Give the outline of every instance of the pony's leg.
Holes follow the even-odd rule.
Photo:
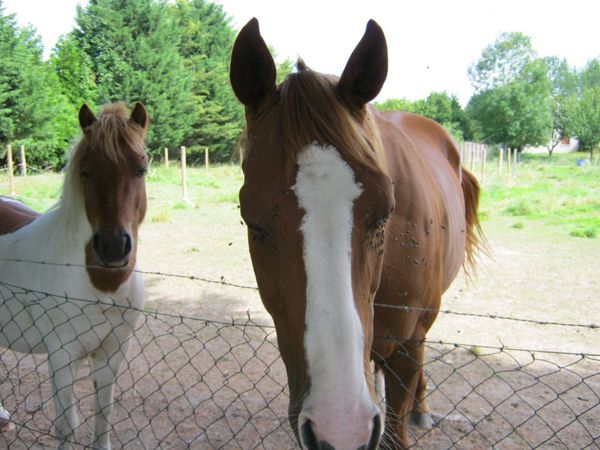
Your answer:
[[[392,355],[387,358],[383,365],[385,376],[387,408],[386,425],[388,436],[386,442],[387,448],[396,450],[409,448],[408,419],[416,400],[416,393],[421,374],[424,349],[421,342],[408,342],[400,346]]]
[[[113,398],[114,392],[114,386],[119,369],[127,354],[129,347],[129,339],[119,346],[114,342],[115,345],[110,346],[103,342],[103,346],[89,355],[92,367],[92,375],[96,392],[95,415],[95,425],[94,440],[92,447],[96,449],[111,450],[110,435],[111,429],[109,420],[114,406]],[[117,349],[113,352],[106,352],[105,347],[111,347]],[[118,341],[114,336],[109,336],[108,341]]]
[[[72,356],[68,350],[64,348],[49,351],[49,357],[48,362],[53,385],[54,393],[55,415],[54,426],[57,437],[60,442],[58,448],[62,450],[69,450],[73,448],[74,434],[77,427],[78,423],[73,386],[77,373],[83,361],[80,359],[72,360]]]

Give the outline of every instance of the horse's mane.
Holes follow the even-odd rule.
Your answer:
[[[280,128],[287,159],[286,167],[287,171],[296,164],[298,155],[306,145],[316,142],[322,145],[331,145],[350,161],[369,167],[378,168],[384,166],[381,140],[368,107],[356,112],[356,117],[345,106],[337,91],[338,76],[326,75],[310,70],[300,59],[297,64],[297,71],[288,75],[278,88],[278,94],[274,100],[279,105],[260,119],[262,126],[272,127],[276,122]],[[242,157],[247,157],[247,148],[243,150]]]

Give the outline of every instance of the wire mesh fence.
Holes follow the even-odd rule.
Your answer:
[[[219,321],[144,311],[133,336],[128,356],[117,377],[112,418],[111,442],[114,448],[271,449],[294,449],[297,444],[287,420],[288,397],[285,370],[277,348],[275,329],[270,325],[257,323],[250,317],[233,321]],[[425,372],[429,381],[428,401],[436,423],[431,430],[410,427],[413,448],[586,448],[600,445],[600,355],[552,352],[440,342],[426,342]],[[55,448],[58,444],[53,431],[54,413],[52,386],[45,355],[28,355],[0,349],[0,402],[11,415],[11,420],[16,426],[13,431],[0,433],[0,448]],[[90,378],[90,368],[86,366],[76,377],[75,386],[80,423],[72,442],[75,448],[89,448],[94,427],[94,386]],[[45,297],[57,302],[83,301],[44,293]],[[5,291],[15,292],[16,287],[0,283]],[[575,324],[557,324],[563,326],[579,326]]]

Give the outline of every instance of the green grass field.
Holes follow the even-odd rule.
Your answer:
[[[497,159],[489,161],[484,179],[481,201],[481,219],[504,217],[511,218],[513,228],[524,228],[531,224],[559,227],[566,233],[575,236],[594,238],[600,233],[600,164],[580,166],[576,165],[578,159],[585,159],[585,155],[581,153],[553,155],[551,159],[544,155],[523,155],[523,161],[519,164],[516,177],[508,178],[505,172],[502,177],[497,175]]]
[[[501,177],[497,173],[497,160],[489,159],[484,179],[481,199],[480,216],[483,221],[501,218],[509,220],[514,229],[525,229],[536,226],[560,227],[563,233],[574,236],[596,238],[600,233],[600,164],[579,166],[575,162],[586,157],[581,153],[562,155],[558,154],[549,159],[544,155],[523,155],[523,160],[519,165],[516,177],[508,178],[505,173]],[[166,168],[157,164],[150,168],[147,178],[148,194],[150,203],[148,219],[153,222],[170,222],[174,210],[196,208],[223,203],[237,204],[238,191],[244,179],[239,165],[214,165],[207,171],[202,167],[188,167],[188,189],[190,202],[183,201],[180,169],[175,166]],[[16,177],[17,197],[38,211],[45,211],[59,199],[62,180],[62,174],[47,173],[24,178]],[[7,179],[4,173],[0,179],[0,193],[8,194]],[[475,173],[479,178],[480,172],[476,168]]]

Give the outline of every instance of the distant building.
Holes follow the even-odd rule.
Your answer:
[[[556,153],[567,153],[577,151],[579,147],[579,142],[577,138],[573,137],[564,137],[558,144],[555,148],[553,152]],[[529,146],[524,149],[524,153],[542,154],[548,154],[548,146],[531,147]]]

